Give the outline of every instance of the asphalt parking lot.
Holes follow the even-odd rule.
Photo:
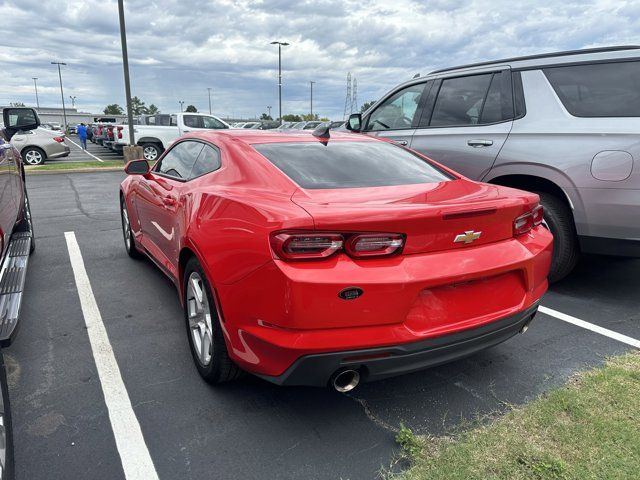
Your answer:
[[[67,136],[65,142],[70,148],[70,154],[66,157],[48,160],[47,163],[94,162],[98,162],[108,160],[123,160],[123,156],[100,145],[87,141],[87,151],[82,151],[77,135],[74,134]]]
[[[527,332],[501,345],[461,361],[406,376],[363,385],[347,395],[316,388],[280,388],[250,376],[216,388],[203,383],[192,363],[179,302],[172,284],[148,261],[132,261],[123,250],[118,203],[118,185],[124,174],[115,172],[30,176],[26,179],[34,215],[37,249],[30,262],[20,332],[15,343],[5,350],[14,422],[17,479],[125,479],[120,459],[126,446],[116,444],[90,344],[64,232],[74,232],[109,340],[150,456],[160,479],[216,478],[221,479],[374,479],[381,468],[389,468],[396,453],[394,431],[402,421],[417,433],[439,435],[531,399],[550,388],[564,383],[573,373],[601,363],[605,357],[635,348],[629,344],[545,314],[539,314]],[[640,316],[638,288],[640,260],[585,256],[573,275],[555,287],[543,298],[543,306],[635,339],[640,339]]]

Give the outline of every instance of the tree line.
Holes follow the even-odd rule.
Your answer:
[[[135,96],[131,100],[131,104],[133,115],[155,114],[160,113],[159,107],[151,103],[148,107],[139,97]],[[125,113],[125,109],[118,104],[108,104],[103,111],[104,114],[115,115],[122,115]],[[186,112],[197,113],[197,108],[193,105],[188,105],[185,110]]]

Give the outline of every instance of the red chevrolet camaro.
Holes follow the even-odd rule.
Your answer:
[[[252,130],[227,130],[186,135],[168,149],[151,170],[145,159],[129,162],[121,189],[122,224],[126,249],[130,256],[148,255],[176,284],[184,309],[189,341],[197,370],[209,382],[216,383],[234,378],[241,369],[282,385],[329,385],[346,392],[362,381],[379,379],[410,372],[459,358],[499,343],[526,329],[546,288],[552,249],[552,235],[541,225],[542,213],[537,194],[471,181],[406,148],[381,140],[347,133],[275,133]]]

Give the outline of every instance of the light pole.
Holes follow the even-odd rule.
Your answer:
[[[270,43],[273,45],[278,45],[279,72],[279,80],[278,84],[279,88],[279,120],[281,126],[282,124],[282,83],[281,54],[281,50],[283,46],[287,46],[290,44],[286,42],[274,41]]]
[[[310,81],[310,106],[311,120],[313,120],[313,85],[317,82],[313,81]]]
[[[272,106],[268,105],[270,106],[267,106],[268,112],[268,116],[271,117],[271,112]]]
[[[66,133],[67,128],[66,107],[65,109],[64,96],[62,83],[61,72],[61,65],[65,65],[66,67],[66,63],[62,62],[56,62],[52,61],[51,64],[57,65],[59,76],[60,87],[61,91],[61,95],[63,111],[64,125],[65,131]]]
[[[183,107],[184,101],[180,100],[179,102],[181,110],[181,114],[183,111]]]
[[[72,108],[75,108],[75,98],[76,100],[77,96],[70,96],[70,98],[72,102]]]
[[[40,107],[39,105],[39,102],[37,86],[37,81],[38,77],[32,77],[33,81],[34,80],[35,91],[37,106],[38,111]]]
[[[212,114],[211,101],[211,87],[209,87],[207,88],[208,92],[209,108],[209,112],[210,116]]]
[[[123,0],[118,0],[119,20],[121,38],[121,42],[123,62],[123,67],[125,86],[125,91],[127,107],[128,124],[129,132],[129,139],[130,145],[135,145],[133,116],[133,112],[131,102],[131,94],[129,72],[128,57],[126,37],[126,31]]]

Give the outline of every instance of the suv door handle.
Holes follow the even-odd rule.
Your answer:
[[[474,139],[472,140],[468,140],[467,143],[469,146],[476,147],[482,147],[494,145],[492,140],[478,139]]]

